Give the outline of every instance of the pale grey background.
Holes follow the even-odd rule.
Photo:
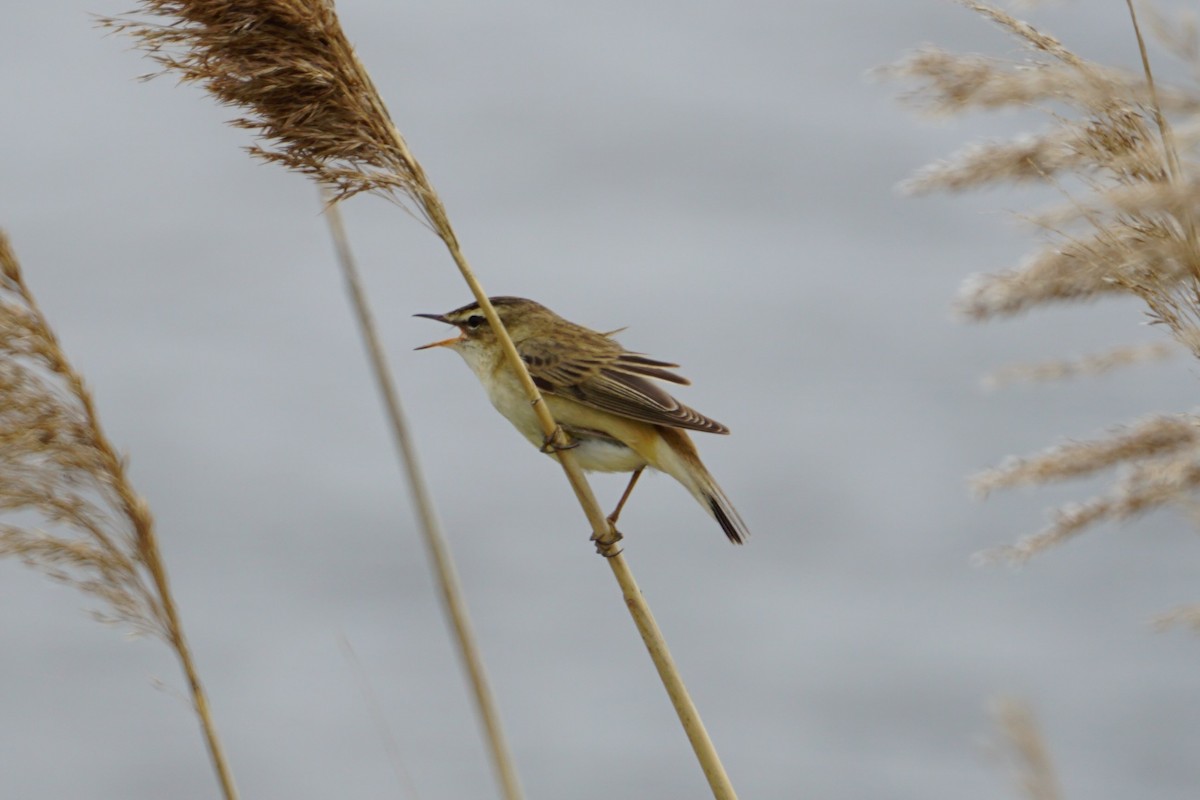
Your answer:
[[[1083,353],[1156,337],[1132,302],[1040,313],[1018,323],[970,328],[950,319],[949,300],[966,273],[1011,265],[1028,245],[1005,211],[1026,205],[1025,194],[905,200],[892,187],[915,167],[972,137],[1028,127],[1015,115],[937,125],[911,117],[865,71],[923,42],[1020,56],[1016,45],[949,2],[407,3],[343,0],[342,21],[449,207],[466,249],[490,292],[531,295],[574,320],[604,329],[627,325],[626,345],[681,362],[696,385],[679,394],[735,431],[700,441],[703,455],[755,532],[746,548],[734,549],[686,494],[665,477],[645,481],[625,515],[629,556],[743,798],[1009,798],[1016,794],[989,746],[988,698],[1013,693],[1035,704],[1071,798],[1194,798],[1200,781],[1196,637],[1150,630],[1153,614],[1200,597],[1194,532],[1171,516],[1094,533],[1020,570],[971,567],[970,554],[1040,527],[1044,505],[1084,495],[1092,485],[971,501],[963,477],[1002,458],[1152,411],[1189,408],[1197,369],[1184,359],[1071,384],[982,393],[978,377],[1001,363]],[[134,477],[155,510],[176,592],[245,798],[410,797],[395,777],[338,638],[352,642],[423,799],[495,795],[312,188],[301,178],[248,161],[245,135],[221,124],[233,114],[170,79],[136,82],[152,65],[94,28],[87,12],[122,12],[130,3],[5,2],[1,52],[0,214],[43,305],[96,394],[108,432],[131,456]],[[464,366],[450,352],[412,353],[445,330],[409,315],[455,307],[469,296],[437,241],[386,202],[362,197],[348,208],[350,230],[458,562],[527,792],[531,798],[704,797],[707,789],[561,474],[496,416]],[[9,562],[0,566],[0,794],[7,798],[213,798],[217,792],[172,659],[158,642],[129,642],[89,620],[78,595]],[[1132,64],[1136,54],[1122,3],[1072,3],[1032,17],[1089,55]],[[610,503],[623,479],[603,478],[595,486]]]

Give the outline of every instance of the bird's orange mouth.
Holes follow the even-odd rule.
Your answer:
[[[414,348],[414,350],[423,350],[436,347],[451,346],[463,340],[466,337],[460,336],[444,340],[434,342],[418,347]]]

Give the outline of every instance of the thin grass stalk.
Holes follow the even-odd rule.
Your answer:
[[[338,203],[327,189],[322,189],[325,213],[338,259],[364,342],[373,374],[382,399],[416,511],[421,534],[441,596],[468,679],[485,736],[497,781],[506,800],[520,800],[523,796],[515,764],[504,734],[500,716],[470,621],[465,600],[449,546],[444,536],[412,439],[396,386],[384,353],[344,226]]]
[[[1172,129],[1163,112],[1144,39],[1132,0],[1126,0],[1137,43],[1151,102],[1151,107],[1156,125],[1159,131],[1163,147],[1165,167],[1170,182],[1177,185],[1181,183],[1183,176]],[[1190,207],[1185,204],[1183,215],[1186,240],[1192,257],[1188,260],[1195,270],[1196,256],[1199,251],[1195,223]]]
[[[1136,40],[1149,94],[1151,108],[1156,125],[1159,131],[1162,144],[1167,175],[1172,181],[1177,182],[1181,179],[1182,173],[1171,129],[1163,113],[1145,42],[1132,0],[1126,0],[1127,6]]]
[[[388,754],[398,783],[404,790],[402,796],[405,800],[419,800],[420,795],[412,778],[405,765],[401,748],[388,721],[383,712],[375,691],[361,661],[347,637],[343,634],[339,639],[348,662],[352,667],[364,703]]]
[[[239,108],[246,115],[232,123],[260,134],[251,154],[314,178],[336,190],[339,199],[368,190],[411,208],[443,241],[499,341],[532,406],[548,442],[563,447],[570,441],[554,420],[496,312],[462,252],[442,202],[392,120],[383,101],[341,27],[331,0],[140,0],[139,7],[161,24],[109,18],[104,25],[132,34],[151,57],[186,81],[200,83],[222,103]],[[590,525],[598,551],[607,556],[634,619],[661,677],[673,703],[717,800],[736,797],[649,610],[616,545],[621,536],[607,520],[571,451],[559,449],[556,455]]]
[[[161,557],[152,525],[138,527],[138,537],[143,543],[147,566],[161,597],[171,642],[185,673],[193,706],[200,722],[212,765],[220,783],[223,795],[228,800],[237,800],[238,796],[231,769],[226,758],[195,663],[178,617],[177,609]]]
[[[622,554],[618,552],[607,559],[620,586],[626,603],[645,644],[713,793],[716,800],[736,800],[737,796],[698,710],[694,704],[670,653],[665,640]]]
[[[1007,741],[1013,773],[1022,794],[1029,800],[1061,800],[1062,796],[1053,760],[1032,711],[1026,703],[1010,698],[1005,698],[995,702],[994,715]]]

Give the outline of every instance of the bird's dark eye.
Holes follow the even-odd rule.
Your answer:
[[[486,323],[486,317],[479,315],[471,315],[466,321],[466,326],[471,329],[477,329],[481,326]]]

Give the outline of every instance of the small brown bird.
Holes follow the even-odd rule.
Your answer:
[[[728,428],[678,402],[650,378],[686,385],[691,382],[671,371],[679,366],[627,351],[611,337],[618,332],[600,333],[568,321],[532,300],[515,297],[494,297],[492,303],[547,404],[548,409],[570,438],[579,465],[585,470],[634,473],[610,520],[615,520],[643,469],[648,466],[669,474],[682,484],[718,523],[731,541],[740,544],[750,534],[743,521],[702,463],[686,429],[727,435]],[[446,313],[415,315],[458,326],[461,336],[416,348],[449,347],[461,355],[483,385],[494,407],[537,447],[545,448],[545,437],[527,397],[513,371],[508,366],[499,342],[476,302]]]

